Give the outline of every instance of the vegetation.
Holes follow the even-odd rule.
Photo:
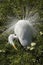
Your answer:
[[[43,38],[42,40],[43,36],[43,0],[0,0],[0,61],[0,65],[43,65]],[[29,50],[30,49],[26,50],[24,48],[18,43],[20,42],[15,40],[14,42],[16,45],[18,49],[18,51],[17,51],[10,45],[9,45],[7,40],[8,36],[7,35],[3,36],[2,34],[7,28],[7,24],[9,24],[10,20],[9,16],[10,17],[14,17],[15,19],[15,17],[19,19],[24,19],[22,18],[26,16],[26,7],[28,11],[28,15],[30,11],[33,11],[33,13],[36,9],[37,11],[38,12],[40,17],[40,22],[39,20],[40,23],[41,24],[36,26],[39,28],[39,33],[38,31],[37,37],[34,37],[33,40],[36,44],[34,48],[35,49]],[[4,51],[1,52],[2,49]],[[31,45],[30,46],[31,48]]]

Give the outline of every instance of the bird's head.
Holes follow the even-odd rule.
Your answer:
[[[8,42],[12,45],[15,50],[17,50],[17,49],[13,41],[13,39],[16,39],[16,36],[14,34],[10,34],[8,38]]]

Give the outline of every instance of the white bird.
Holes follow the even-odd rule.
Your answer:
[[[15,24],[14,29],[14,34],[10,34],[10,36],[8,38],[9,43],[12,45],[13,45],[13,46],[16,50],[16,47],[13,41],[13,39],[19,39],[20,42],[23,47],[29,46],[27,45],[30,44],[32,41],[33,29],[31,26],[31,23],[30,25],[28,20],[20,20]]]
[[[15,39],[19,39],[20,42],[23,47],[27,47],[32,41],[32,37],[34,33],[34,28],[30,22],[32,21],[33,22],[38,19],[37,14],[36,14],[32,17],[28,19],[30,20],[20,20],[13,26],[14,30],[14,34],[10,34],[8,38],[9,43],[17,50],[17,49],[13,41]]]

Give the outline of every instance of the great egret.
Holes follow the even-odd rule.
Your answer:
[[[15,45],[14,44],[13,39],[19,39],[20,42],[22,46],[26,47],[27,45],[31,43],[32,39],[33,31],[33,29],[32,29],[30,24],[27,23],[30,21],[24,20],[20,20],[15,24],[14,29],[14,31],[16,35],[12,34],[10,34],[10,36],[8,38],[9,43],[12,44],[15,49],[16,49]]]
[[[39,17],[37,12],[35,15],[30,17],[26,20],[25,19],[23,20],[19,20],[16,24],[12,24],[14,25],[12,26],[5,31],[4,31],[2,35],[4,34],[5,36],[5,33],[10,31],[10,33],[13,29],[14,30],[14,34],[10,34],[8,38],[8,42],[17,50],[17,49],[13,41],[13,39],[18,39],[23,47],[27,47],[32,41],[32,37],[35,32],[34,29],[33,25],[35,22],[36,21],[37,21]]]

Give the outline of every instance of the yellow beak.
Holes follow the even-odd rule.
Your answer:
[[[16,50],[17,50],[16,46],[14,44],[13,48]]]

